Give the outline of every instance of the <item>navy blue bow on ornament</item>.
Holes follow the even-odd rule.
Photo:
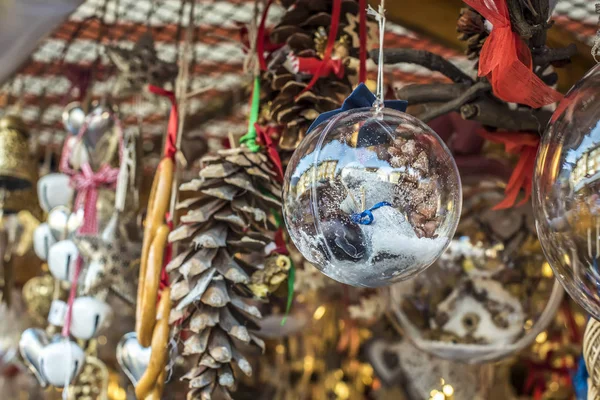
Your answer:
[[[314,129],[323,122],[340,113],[353,109],[364,108],[368,108],[372,107],[376,99],[376,97],[367,87],[364,83],[360,83],[354,90],[345,100],[342,105],[341,108],[320,114],[314,121],[308,129],[307,133]],[[384,101],[384,106],[404,113],[408,104],[405,100],[388,100],[390,101]]]

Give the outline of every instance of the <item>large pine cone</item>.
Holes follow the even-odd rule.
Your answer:
[[[263,95],[265,100],[269,102],[267,120],[274,122],[283,127],[280,138],[279,147],[285,151],[293,151],[305,136],[308,129],[312,123],[321,113],[339,108],[346,97],[350,94],[352,89],[350,83],[335,79],[319,79],[311,89],[301,94],[308,84],[310,77],[302,78],[289,72],[282,66],[273,71],[265,74],[265,79],[268,89]]]
[[[261,122],[266,125],[270,122],[274,122],[283,127],[279,143],[280,148],[285,151],[294,150],[303,138],[313,120],[321,113],[339,108],[344,99],[351,93],[352,85],[348,77],[356,74],[355,68],[348,68],[353,59],[358,56],[358,2],[354,0],[346,0],[342,2],[340,22],[337,35],[335,49],[331,58],[343,60],[346,66],[345,74],[341,79],[334,74],[318,80],[312,88],[304,93],[300,94],[313,77],[308,74],[295,73],[285,64],[289,56],[322,58],[327,40],[328,30],[331,23],[332,0],[296,0],[270,35],[272,42],[285,45],[275,55],[269,64],[269,69],[263,76],[264,85],[262,100],[268,111]]]
[[[187,210],[181,218],[182,225],[173,231],[169,238],[171,242],[183,241],[188,248],[171,261],[167,267],[172,283],[172,299],[176,305],[170,319],[176,333],[184,330],[192,333],[184,342],[183,355],[198,357],[198,366],[189,371],[183,378],[189,380],[188,399],[212,399],[217,386],[226,398],[231,398],[230,391],[236,386],[231,364],[235,362],[241,371],[248,375],[252,373],[251,365],[237,348],[239,343],[253,343],[264,350],[264,342],[250,331],[257,328],[255,320],[261,317],[259,310],[245,300],[253,295],[248,287],[252,274],[261,264],[264,247],[272,241],[267,232],[276,228],[265,210],[282,207],[279,199],[281,188],[275,181],[276,175],[264,154],[252,152],[245,147],[221,151],[215,156],[203,157],[200,177],[182,185],[180,190],[192,193],[192,197],[180,202],[177,208]]]

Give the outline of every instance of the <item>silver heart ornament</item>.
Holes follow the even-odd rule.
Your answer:
[[[135,387],[146,370],[150,361],[151,349],[150,347],[146,348],[141,346],[137,340],[137,336],[135,332],[130,332],[125,334],[118,344],[116,351],[117,360],[122,369]]]
[[[48,383],[47,379],[41,373],[39,362],[42,350],[49,344],[50,340],[44,330],[37,328],[27,328],[21,335],[19,343],[19,349],[25,364],[34,375],[42,387],[46,387]]]
[[[84,136],[84,140],[89,150],[96,149],[96,146],[101,139],[113,126],[112,111],[105,106],[99,105],[91,111],[91,112],[87,117],[88,126]]]
[[[85,121],[86,115],[84,111],[79,102],[72,102],[65,107],[62,114],[62,119],[64,127],[67,131],[73,135],[77,135],[79,132]]]

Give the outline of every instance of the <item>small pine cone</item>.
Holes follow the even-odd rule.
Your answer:
[[[182,378],[189,380],[188,399],[211,399],[217,389],[227,398],[231,398],[230,391],[236,387],[231,363],[235,363],[247,376],[252,374],[252,367],[236,346],[236,342],[253,343],[264,350],[264,342],[250,331],[258,328],[255,320],[261,318],[260,311],[245,300],[253,295],[249,287],[252,274],[262,263],[255,261],[264,254],[264,247],[272,241],[268,231],[275,231],[275,225],[268,217],[268,209],[281,207],[280,196],[281,186],[275,183],[276,174],[265,154],[252,152],[245,147],[221,151],[215,156],[204,156],[199,178],[181,185],[181,192],[191,192],[191,196],[179,203],[177,208],[187,210],[181,218],[182,224],[169,235],[170,242],[180,241],[188,247],[166,266],[172,282],[172,299],[175,305],[170,320],[175,331],[184,330],[193,333],[185,340],[182,355],[198,357],[198,365]]]
[[[430,165],[425,148],[416,139],[406,139],[399,136],[388,150],[390,157],[390,166],[397,168],[402,166],[406,167],[405,172],[401,174],[394,189],[394,195],[393,204],[404,211],[417,236],[430,238],[435,237],[435,231],[438,227],[437,216],[437,205],[438,189],[436,184],[437,176],[435,169]],[[400,132],[406,128],[401,125],[397,128]]]
[[[457,24],[457,31],[459,34],[459,40],[467,42],[467,47],[466,54],[469,59],[477,59],[486,40],[489,34],[485,26],[485,19],[476,11],[470,8],[463,8],[461,11],[460,17]]]

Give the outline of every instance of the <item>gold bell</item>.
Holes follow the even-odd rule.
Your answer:
[[[9,191],[24,189],[31,187],[35,180],[36,172],[36,168],[30,155],[28,140],[29,134],[24,122],[20,117],[13,116],[6,116],[0,119],[0,187]]]
[[[26,189],[10,191],[6,193],[4,201],[3,210],[5,214],[10,214],[17,213],[24,210],[28,211],[39,220],[42,219],[43,213],[40,207],[36,191],[34,187],[31,187]]]

